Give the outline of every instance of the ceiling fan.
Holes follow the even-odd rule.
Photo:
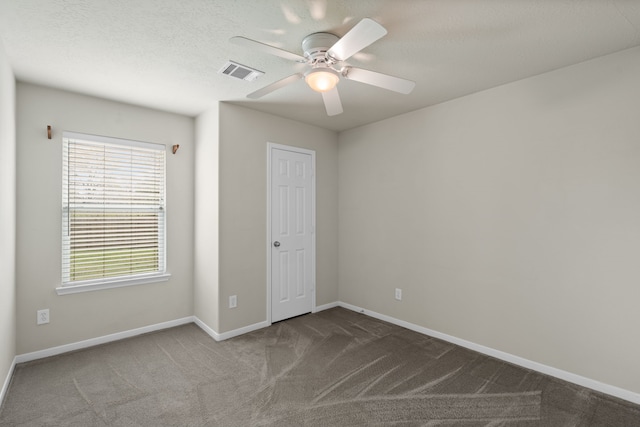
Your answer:
[[[284,78],[247,95],[251,99],[257,99],[285,86],[304,78],[310,88],[322,94],[325,107],[328,115],[333,116],[343,112],[341,100],[336,86],[341,78],[357,81],[404,94],[409,94],[415,86],[415,82],[369,70],[353,67],[342,62],[373,43],[387,34],[386,29],[374,20],[365,17],[341,38],[329,33],[322,32],[311,34],[304,38],[302,42],[303,56],[240,36],[233,37],[229,40],[235,44],[252,48],[293,61],[307,64],[310,68],[304,73],[297,73]]]

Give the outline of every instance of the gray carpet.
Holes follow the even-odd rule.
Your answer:
[[[0,426],[401,426],[640,426],[640,407],[470,351],[466,349],[343,309],[337,308],[315,314],[298,317],[240,337],[216,343],[195,325],[191,324],[17,366],[7,397],[0,411]]]

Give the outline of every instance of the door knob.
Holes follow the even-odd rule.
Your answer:
[[[278,247],[280,246],[280,242],[276,241],[273,243],[274,247]]]

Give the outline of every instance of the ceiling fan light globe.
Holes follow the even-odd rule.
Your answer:
[[[322,93],[332,90],[336,86],[339,81],[339,76],[334,72],[323,69],[313,70],[306,74],[305,79],[306,82],[312,90]]]

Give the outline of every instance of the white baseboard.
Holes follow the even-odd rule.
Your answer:
[[[59,346],[24,354],[16,356],[15,363],[22,363],[44,358],[61,354],[115,341],[143,334],[173,327],[194,322],[194,317],[191,316],[134,329],[112,334],[77,342]]]
[[[219,334],[195,316],[189,316],[183,318],[125,331],[72,343],[23,354],[17,355],[14,359],[10,374],[5,382],[5,388],[12,375],[15,364],[27,362],[57,355],[119,340],[174,327],[190,323],[194,323],[198,326],[215,340],[220,341],[227,339],[269,326],[271,324],[265,321],[234,330]],[[4,394],[4,387],[2,391]]]
[[[197,317],[194,316],[194,323],[212,338],[216,341],[220,341],[220,335],[214,330]]]
[[[194,323],[215,340],[217,341],[221,341],[267,327],[271,325],[271,323],[267,321],[260,322],[230,331],[223,333],[219,333],[210,327],[197,317],[194,317]],[[334,302],[315,307],[311,312],[314,313],[341,306],[340,305],[339,301]]]
[[[562,370],[501,351],[462,339],[436,331],[366,309],[342,302],[338,302],[338,306],[381,320],[433,337],[491,356],[504,361],[554,377],[616,397],[629,401],[636,404],[640,404],[640,394]]]
[[[339,304],[341,304],[337,301],[334,302],[318,306],[316,306],[314,310],[312,312],[314,313],[337,307],[339,307]]]
[[[314,313],[336,307],[341,307],[433,337],[494,357],[501,360],[607,394],[629,401],[636,404],[640,404],[640,394],[578,375],[472,342],[449,335],[343,302],[335,302],[316,307]],[[186,324],[193,322],[216,341],[221,341],[270,326],[270,322],[264,321],[219,334],[195,316],[189,316],[184,318],[90,339],[78,342],[24,354],[15,356],[0,393],[0,405],[3,401],[17,363],[27,362],[115,341],[143,334]]]
[[[11,381],[16,364],[16,358],[14,357],[1,390],[0,391],[0,407],[1,407],[3,403]]]
[[[194,316],[194,323],[210,336],[216,341],[221,341],[241,335],[260,329],[267,327],[271,325],[271,323],[266,321],[260,322],[230,331],[222,333],[218,333],[198,318]]]

